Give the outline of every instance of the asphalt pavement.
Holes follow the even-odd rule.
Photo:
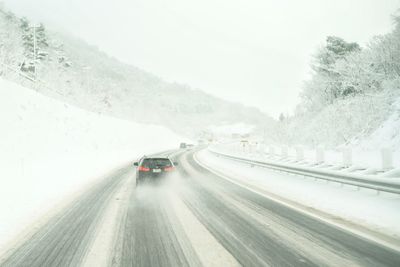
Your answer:
[[[400,266],[400,253],[384,246],[295,210],[231,182],[209,171],[198,164],[193,157],[195,150],[180,150],[169,154],[179,163],[176,175],[164,183],[155,185],[148,185],[132,190],[127,207],[121,209],[115,234],[108,261],[103,266],[292,266]],[[110,200],[122,186],[135,186],[133,166],[127,166],[112,173],[52,218],[28,239],[10,253],[0,262],[0,266],[82,266],[85,262],[85,258],[99,230],[99,224]]]

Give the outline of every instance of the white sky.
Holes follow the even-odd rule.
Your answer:
[[[276,117],[280,112],[291,112],[298,100],[298,95],[303,81],[309,74],[309,58],[323,42],[328,35],[337,35],[349,41],[355,41],[363,45],[374,35],[386,33],[392,29],[391,15],[400,7],[400,0],[217,0],[20,0],[3,0],[7,7],[17,13],[67,30],[97,46],[111,55],[155,74],[169,81],[175,81],[187,84],[228,100],[255,106]]]

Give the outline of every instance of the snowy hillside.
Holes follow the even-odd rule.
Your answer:
[[[258,126],[272,125],[275,121],[255,108],[244,107],[240,104],[227,102],[185,85],[173,83],[168,83],[153,75],[130,65],[124,64],[82,41],[67,35],[53,32],[46,29],[45,24],[38,28],[39,34],[37,60],[37,77],[44,82],[33,85],[27,82],[7,68],[0,66],[0,75],[29,87],[34,87],[42,93],[59,99],[82,108],[138,122],[163,125],[176,132],[191,136],[196,136],[210,125],[243,123]],[[12,69],[20,69],[26,74],[32,76],[34,71],[33,64],[32,31],[29,27],[29,20],[17,17],[11,13],[0,9],[0,60]]]
[[[312,72],[309,80],[305,81],[301,95],[301,101],[292,117],[281,115],[279,124],[280,132],[277,136],[277,141],[291,145],[324,146],[332,148],[345,145],[363,143],[363,147],[370,146],[376,148],[377,144],[394,148],[398,147],[398,124],[396,120],[399,110],[396,101],[400,96],[400,16],[396,14],[393,18],[394,28],[392,32],[372,38],[366,46],[362,47],[356,43],[348,42],[338,36],[328,36],[325,43],[315,54],[311,60],[311,66]],[[384,137],[382,132],[391,133],[392,136]]]
[[[27,222],[40,215],[67,195],[74,192],[107,172],[111,169],[133,161],[145,153],[158,152],[164,149],[176,148],[183,139],[164,127],[138,124],[85,111],[44,96],[28,89],[0,78],[0,119],[1,123],[0,144],[0,211],[7,213],[0,214],[0,246],[7,240]]]
[[[394,97],[390,94],[383,93],[378,96],[372,97],[363,95],[342,99],[332,104],[325,107],[318,112],[307,114],[290,119],[281,123],[283,140],[291,145],[296,145],[301,144],[313,147],[318,146],[326,146],[330,148],[334,148],[340,145],[354,144],[363,139],[366,138],[380,126],[395,110],[392,104]]]
[[[399,152],[400,154],[400,96],[392,105],[390,110],[391,110],[390,116],[368,137],[360,140],[355,140],[355,144],[366,150],[369,149],[375,149],[384,147],[391,148]]]

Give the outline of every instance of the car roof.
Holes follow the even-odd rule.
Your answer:
[[[152,159],[157,160],[161,159],[170,160],[170,158],[166,157],[149,157],[145,156],[147,157],[143,157],[143,159]]]

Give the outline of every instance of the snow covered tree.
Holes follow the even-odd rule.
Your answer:
[[[284,138],[300,143],[337,145],[351,141],[355,137],[369,133],[380,125],[392,108],[392,103],[400,94],[400,14],[394,17],[394,30],[387,34],[374,37],[362,50],[358,44],[345,41],[341,38],[331,36],[326,39],[326,44],[318,50],[314,57],[311,65],[313,72],[310,79],[306,81],[300,94],[301,99],[300,103],[296,108],[294,116],[286,119],[286,123],[281,125],[284,133],[296,133]]]
[[[25,18],[20,18],[20,27],[22,31],[22,35],[23,45],[25,49],[25,60],[21,64],[21,70],[24,71],[31,72],[35,71],[35,67],[37,63],[43,60],[47,57],[48,53],[45,49],[49,46],[44,25],[42,23],[38,26],[34,25],[30,25],[29,21]]]
[[[304,101],[303,105],[308,109],[313,110],[324,107],[324,105],[333,103],[337,99],[347,95],[356,93],[356,89],[353,85],[349,85],[344,82],[342,74],[337,68],[338,64],[342,64],[341,62],[346,60],[346,58],[353,54],[357,54],[361,52],[361,48],[357,43],[347,42],[340,37],[332,36],[328,36],[326,40],[326,45],[320,49],[314,57],[311,66],[314,73],[312,79],[305,84],[304,89],[301,95]]]
[[[40,60],[42,60],[46,58],[48,54],[48,53],[45,49],[49,46],[46,34],[44,25],[41,23],[36,29],[36,41],[37,45],[36,58]]]
[[[353,52],[357,52],[361,50],[360,46],[356,43],[349,43],[343,40],[342,38],[334,36],[328,36],[326,40],[326,46],[324,47],[315,55],[313,65],[312,63],[312,68],[315,72],[320,73],[325,73],[333,75],[336,74],[332,71],[332,67],[337,60],[345,58],[349,54]]]
[[[43,50],[47,47],[49,46],[47,38],[45,29],[43,23],[38,26],[34,26],[30,25],[28,20],[26,18],[22,18],[20,21],[20,27],[23,32],[22,37],[24,46],[26,50],[27,55],[33,55],[34,51],[34,42],[36,38],[36,57],[37,55],[38,51]]]

